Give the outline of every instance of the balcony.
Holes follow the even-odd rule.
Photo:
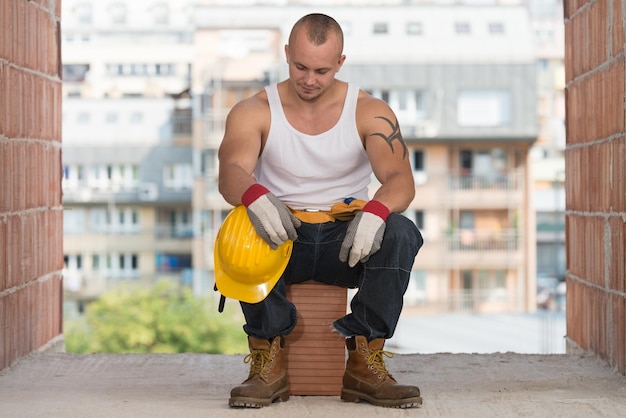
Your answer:
[[[519,174],[511,174],[487,176],[475,175],[464,175],[450,176],[448,187],[450,191],[450,201],[457,207],[465,207],[478,209],[487,208],[517,207],[523,202],[524,191],[522,187],[522,183]]]

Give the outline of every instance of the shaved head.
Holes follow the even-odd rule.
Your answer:
[[[337,38],[339,46],[339,53],[341,54],[343,50],[343,33],[339,24],[331,17],[324,14],[316,13],[303,16],[295,23],[289,37],[289,44],[292,45],[295,41],[295,37],[300,31],[304,31],[308,40],[315,45],[322,45],[326,43],[330,34],[335,34]]]

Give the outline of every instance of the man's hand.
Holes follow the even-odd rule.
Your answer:
[[[349,267],[354,267],[359,261],[364,262],[368,260],[370,256],[379,250],[382,242],[386,224],[386,220],[390,213],[389,209],[384,205],[376,200],[372,200],[367,203],[351,222],[348,228],[340,250],[339,259],[343,262],[348,261]]]
[[[257,183],[255,183],[246,190],[242,197],[242,203],[246,206],[248,215],[258,235],[274,249],[288,240],[295,240],[297,236],[296,228],[301,227],[301,221],[294,216],[288,208],[265,187]]]

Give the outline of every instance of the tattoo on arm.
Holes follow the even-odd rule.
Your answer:
[[[406,144],[403,139],[400,131],[399,124],[396,119],[395,123],[385,117],[381,116],[376,116],[375,118],[383,119],[389,124],[392,129],[391,135],[386,135],[382,133],[374,133],[369,136],[377,136],[381,137],[384,141],[388,143],[393,153],[395,152],[393,146],[393,141],[398,140],[403,148],[403,154],[402,159],[405,159],[407,154],[407,148]]]

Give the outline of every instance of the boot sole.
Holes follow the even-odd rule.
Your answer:
[[[279,401],[285,402],[289,400],[289,388],[284,388],[277,392],[269,398],[261,398],[241,397],[229,398],[229,407],[250,408],[259,408],[270,405],[274,402],[278,400]]]
[[[341,392],[341,400],[348,402],[354,402],[365,401],[373,405],[383,407],[404,409],[422,406],[422,399],[420,396],[402,399],[380,399],[374,398],[364,393],[344,388]]]

